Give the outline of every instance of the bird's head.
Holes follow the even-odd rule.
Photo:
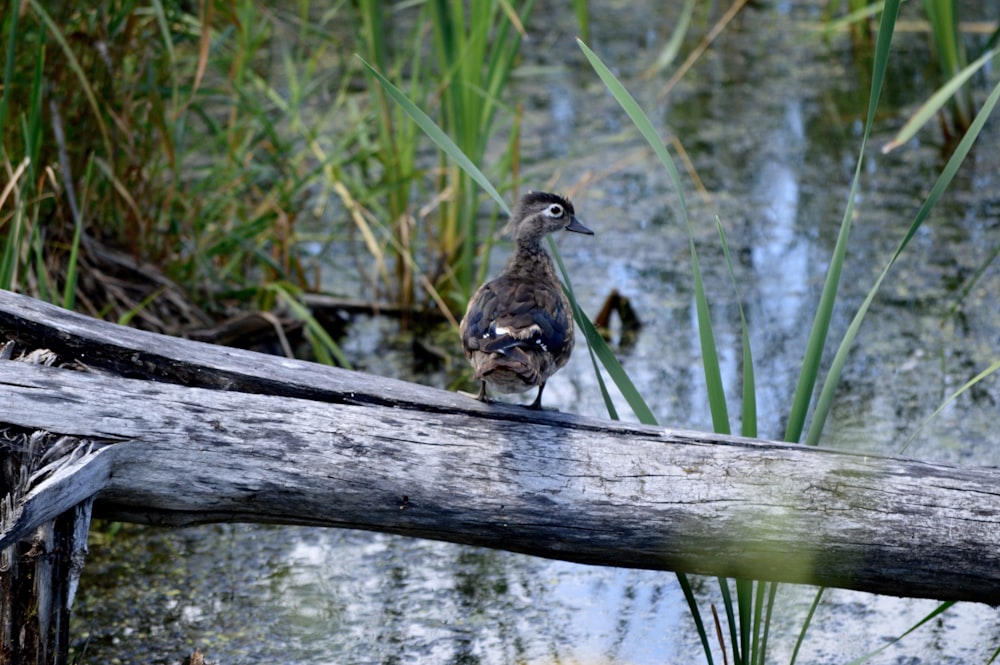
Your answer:
[[[565,230],[594,236],[593,231],[583,225],[575,215],[575,211],[572,204],[568,199],[553,193],[531,191],[523,196],[513,212],[508,228],[512,230],[516,242],[536,242],[546,235],[561,230]]]

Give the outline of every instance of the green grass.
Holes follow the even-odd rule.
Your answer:
[[[310,191],[324,186],[335,159],[319,160],[310,148],[344,97],[315,125],[304,124],[305,108],[326,81],[316,73],[326,52],[317,45],[330,40],[324,26],[266,10],[244,0],[213,13],[212,4],[201,5],[202,14],[188,14],[176,4],[126,2],[106,8],[57,6],[52,14],[38,2],[28,3],[25,13],[8,12],[0,25],[6,40],[3,95],[0,99],[0,161],[13,176],[0,197],[0,286],[118,320],[131,320],[149,310],[143,321],[163,320],[167,332],[181,332],[183,325],[203,324],[207,318],[184,319],[180,314],[197,310],[224,317],[238,301],[244,307],[269,309],[279,301],[274,285],[290,285],[285,297],[311,286],[300,251],[297,219]],[[158,271],[146,284],[136,274],[126,287],[106,289],[100,281],[79,278],[93,267],[96,259],[83,238],[127,251]],[[316,48],[273,50],[267,45],[282,42],[275,34],[298,28]],[[277,60],[284,68],[288,90],[273,89],[264,71]],[[330,341],[309,335],[318,359],[337,358]],[[189,302],[178,311],[162,285],[171,279]],[[290,305],[287,310],[310,330],[317,325],[306,309]],[[84,44],[104,39],[111,50],[107,58]],[[311,8],[305,1],[299,5],[304,16]]]
[[[516,185],[519,113],[502,99],[534,0],[494,0],[469,4],[456,0],[398,4],[377,0],[321,5],[303,0],[287,11],[241,0],[229,5],[127,2],[109,7],[55,7],[29,1],[26,13],[6,13],[0,26],[5,36],[5,83],[0,101],[0,160],[14,177],[0,200],[0,284],[56,302],[79,305],[91,314],[129,321],[147,309],[147,320],[178,321],[166,331],[178,333],[204,319],[223,317],[237,309],[282,309],[297,318],[310,315],[297,294],[323,289],[318,260],[300,250],[303,240],[321,235],[328,245],[357,236],[375,268],[363,276],[371,301],[397,304],[407,311],[434,307],[453,322],[485,270],[498,212],[493,209],[489,231],[481,233],[482,189],[461,168],[416,159],[425,145],[419,128],[375,82],[375,74],[351,55],[356,49],[380,72],[407,76],[406,95],[435,108],[435,116],[466,153],[481,164],[501,125],[513,131],[491,172],[509,190]],[[123,250],[163,272],[147,285],[106,292],[76,278],[92,258],[80,240],[90,236]],[[159,277],[173,280],[199,315],[194,322],[172,315]],[[48,103],[67,119],[66,139],[54,142]],[[328,341],[309,334],[315,358],[337,358]],[[113,49],[107,60],[85,44],[103,41]],[[351,89],[359,77],[369,77],[371,95]],[[352,264],[328,271],[356,270]]]
[[[359,50],[375,70],[406,79],[406,95],[434,108],[436,118],[478,164],[501,126],[510,130],[507,146],[489,172],[509,190],[517,185],[519,115],[502,98],[535,0],[493,0],[469,4],[456,0],[398,4],[379,0],[319,4],[304,0],[285,10],[240,0],[229,5],[126,2],[107,7],[26,5],[26,12],[6,12],[0,23],[5,38],[4,83],[0,97],[0,162],[13,177],[0,193],[0,285],[116,320],[173,322],[161,328],[174,334],[241,309],[281,309],[298,319],[309,315],[298,294],[323,289],[318,259],[300,251],[304,240],[322,236],[327,247],[355,236],[371,258],[363,279],[372,302],[389,301],[407,311],[433,307],[453,322],[484,273],[498,213],[493,207],[487,232],[481,232],[482,189],[460,168],[416,159],[426,145],[417,124],[377,85],[373,71],[351,56]],[[97,239],[138,258],[158,272],[148,283],[110,290],[78,277],[95,267],[86,240]],[[337,359],[330,342],[309,333],[315,357]],[[161,280],[172,280],[188,303],[183,317]],[[65,119],[65,137],[54,141],[53,108]],[[368,77],[371,95],[353,88],[359,77]],[[327,272],[358,271],[353,262]],[[86,45],[106,42],[109,55]]]
[[[412,261],[406,260],[416,253],[416,245],[410,229],[416,203],[412,198],[420,175],[416,162],[417,128],[374,82],[370,80],[372,112],[377,118],[377,135],[372,137],[370,156],[380,167],[379,181],[370,183],[370,190],[378,193],[371,196],[359,195],[364,204],[375,211],[376,224],[389,243],[377,243],[367,221],[359,217],[359,229],[365,237],[367,247],[376,262],[384,288],[388,291],[387,298],[406,308],[413,307],[417,294],[418,277]],[[379,70],[400,72],[404,64],[409,65],[408,76],[409,96],[423,101],[429,92],[430,83],[420,58],[397,58],[394,63],[386,38],[391,33],[386,3],[379,0],[364,0],[358,3],[358,12],[361,18],[359,40],[366,56]],[[407,48],[402,50],[403,55],[417,53],[425,31],[423,22],[419,22],[407,39]],[[393,276],[388,274],[391,265]]]
[[[523,36],[523,27],[534,5],[534,0],[525,0],[517,3],[494,0],[466,3],[461,0],[429,0],[434,50],[440,77],[438,84],[441,123],[444,130],[475,164],[484,164],[487,148],[495,132],[495,118],[503,105],[500,96],[510,76]],[[452,268],[440,287],[451,301],[464,306],[482,276],[476,270],[476,258],[480,248],[479,219],[479,191],[468,172],[447,160],[441,162],[439,192],[450,187],[452,195],[441,202],[438,222],[439,260]]]

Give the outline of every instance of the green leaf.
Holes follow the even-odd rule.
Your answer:
[[[863,320],[883,281],[908,244],[951,182],[1000,99],[1000,84],[996,85],[958,145],[894,253],[870,290],[853,319],[838,349],[818,400],[806,442],[813,445],[817,444],[827,417],[831,408],[835,390],[850,348],[859,331]]]
[[[825,37],[829,37],[850,25],[863,22],[868,20],[882,11],[884,7],[885,2],[872,2],[850,12],[844,16],[836,20],[827,21],[820,30]]]
[[[901,454],[907,449],[912,442],[926,427],[939,414],[953,401],[973,386],[980,382],[993,373],[1000,369],[1000,360],[998,360],[967,382],[960,388],[949,396],[934,412],[923,421],[917,429],[913,432],[898,452]]]
[[[649,144],[665,167],[680,199],[684,222],[689,225],[689,213],[681,184],[680,176],[675,164],[666,147],[648,118],[634,98],[600,59],[582,40],[577,39],[578,44],[593,68],[614,98],[623,109]]]
[[[825,591],[825,587],[819,587],[814,597],[809,609],[803,622],[788,665],[794,665],[801,647],[804,641],[806,633],[818,606]]]
[[[583,333],[592,354],[596,355],[640,422],[644,424],[657,425],[655,417],[643,398],[597,329],[579,306],[574,296],[571,281],[551,235],[548,239],[550,248],[563,277],[565,290],[573,308],[575,320]],[[617,415],[598,371],[598,377],[602,392],[611,417],[617,420]]]
[[[991,49],[961,71],[935,92],[928,100],[924,102],[913,116],[909,119],[892,140],[882,148],[882,153],[887,153],[909,141],[922,127],[939,113],[941,109],[969,79],[975,73],[997,54],[997,50]]]
[[[785,441],[796,442],[800,440],[816,383],[830,325],[854,214],[854,205],[859,185],[863,161],[885,77],[891,40],[899,7],[899,0],[888,0],[883,12],[877,37],[868,111],[857,163],[847,204],[834,250],[808,340],[786,428]]]
[[[696,627],[703,649],[707,665],[713,665],[713,660],[707,632],[700,614],[692,588],[686,574],[678,572],[676,576],[688,605],[691,610]]]
[[[654,63],[647,71],[648,76],[667,68],[675,59],[682,47],[689,28],[697,0],[685,0],[679,16],[673,27],[670,37]],[[583,39],[589,39],[584,34]]]
[[[857,659],[851,661],[846,665],[860,665],[899,641],[953,606],[956,601],[948,601],[942,603],[936,608],[929,613],[921,620],[899,636],[886,643],[877,649]]]
[[[351,365],[338,345],[314,316],[307,306],[300,301],[297,296],[298,289],[290,284],[273,282],[264,286],[265,290],[274,294],[283,300],[294,316],[304,323],[307,335],[312,343],[312,348],[321,363],[329,365],[337,364],[345,369],[351,369]]]
[[[689,213],[679,173],[673,160],[652,124],[637,102],[594,52],[578,39],[578,44],[588,60],[609,91],[647,141],[666,169],[680,200],[683,218],[689,238],[699,331],[706,382],[714,426],[718,432],[730,432],[724,393],[709,312],[708,303],[704,291]],[[707,662],[713,663],[707,635],[698,606],[685,575],[678,573],[677,578],[685,595],[701,641]]]
[[[733,263],[723,227],[721,221],[717,215],[716,220],[717,229],[738,306],[741,324],[742,354],[742,383],[743,387],[742,396],[741,434],[746,437],[755,438],[757,434],[757,419],[754,369],[748,327]]]
[[[737,631],[738,626],[734,610],[734,605],[728,579],[720,576],[716,578],[719,585],[720,593],[722,597],[730,634],[729,637],[733,652],[733,660],[736,665],[743,665],[743,655],[748,654],[743,646]],[[740,609],[742,610],[743,604],[740,594],[741,589],[739,580],[737,582],[737,596]],[[741,622],[738,627],[742,632],[743,626]]]
[[[716,432],[729,433],[730,429],[724,390],[711,321],[708,301],[704,290],[689,212],[683,192],[683,187],[678,170],[664,143],[648,118],[634,98],[601,60],[582,40],[578,39],[578,45],[611,94],[626,113],[666,168],[681,203],[682,215],[689,238],[699,335],[706,384],[713,423]]]
[[[512,212],[507,204],[486,177],[455,143],[431,118],[408,99],[403,92],[395,86],[363,58],[360,55],[356,56],[378,81],[386,91],[403,109],[440,149],[445,153],[494,199],[494,200],[508,215]]]

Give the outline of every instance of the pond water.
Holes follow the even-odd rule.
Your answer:
[[[584,566],[462,546],[361,532],[235,525],[166,530],[125,525],[113,534],[95,530],[73,622],[82,663],[176,663],[198,646],[216,663],[693,663],[705,661],[685,602],[673,574]],[[822,281],[843,214],[860,144],[870,65],[842,36],[825,42],[815,35],[822,8],[781,1],[746,10],[664,100],[658,97],[667,76],[641,77],[671,31],[678,10],[662,11],[658,2],[592,2],[593,48],[613,67],[666,136],[678,135],[707,193],[702,197],[689,177],[687,190],[732,413],[739,414],[739,304],[745,309],[755,356],[760,437],[781,438]],[[633,342],[615,347],[620,359],[661,423],[674,427],[711,430],[697,338],[687,236],[666,174],[587,65],[572,39],[577,29],[570,13],[539,9],[511,97],[524,103],[525,186],[573,191],[577,212],[598,236],[558,239],[581,305],[593,315],[612,288],[629,297],[644,325]],[[1000,328],[997,263],[963,296],[963,288],[1000,242],[1000,122],[993,119],[972,156],[887,280],[852,351],[822,443],[828,447],[892,454],[946,398],[999,357]],[[930,126],[912,144],[885,156],[878,152],[933,87],[925,33],[898,33],[884,102],[866,159],[843,284],[831,336],[836,342],[906,230],[943,165],[940,131]],[[841,664],[887,644],[937,607],[938,603],[826,590],[797,662]],[[1000,390],[994,376],[952,402],[907,448],[906,455],[968,465],[1000,465],[995,424]],[[874,663],[985,663],[1000,645],[1000,614],[994,608],[960,603],[873,658]],[[350,328],[344,348],[359,369],[447,387],[464,369],[453,339],[454,361],[435,371],[418,370],[393,321],[360,318]],[[579,352],[546,389],[546,406],[600,418],[606,415],[586,353]],[[778,592],[768,662],[787,663],[816,589],[784,585]],[[694,579],[704,616],[722,605],[717,581]],[[738,276],[738,294],[730,283],[715,228],[716,214],[725,228]],[[987,1],[964,9],[969,18],[996,22],[999,9]],[[904,14],[918,16],[918,3],[907,3]]]

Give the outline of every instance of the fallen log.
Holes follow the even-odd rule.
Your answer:
[[[0,429],[50,442],[18,496],[8,500],[0,526],[0,551],[12,552],[41,526],[94,498],[94,514],[119,520],[175,526],[224,520],[364,529],[508,550],[576,562],[842,587],[892,595],[1000,603],[1000,471],[850,453],[765,441],[628,424],[479,402],[462,395],[348,371],[157,335],[101,322],[7,292],[0,292],[0,339],[13,339],[21,350],[47,348],[58,357],[57,366],[0,360]]]

